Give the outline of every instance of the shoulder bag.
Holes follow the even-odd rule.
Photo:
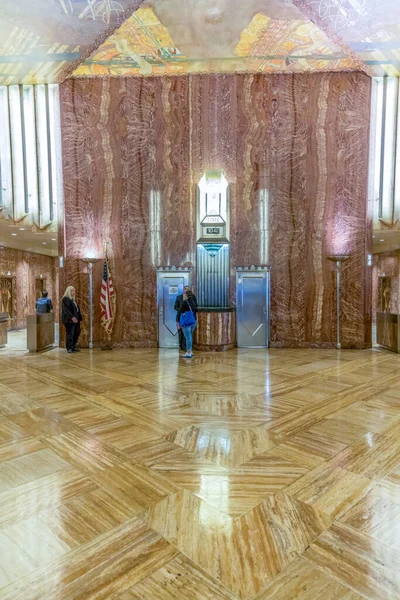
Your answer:
[[[186,300],[187,303],[189,307],[189,311],[183,312],[180,316],[180,323],[181,327],[188,327],[193,325],[196,323],[196,319],[191,307],[190,302]]]

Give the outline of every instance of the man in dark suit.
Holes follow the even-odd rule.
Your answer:
[[[183,289],[183,293],[177,296],[175,302],[174,306],[174,310],[176,310],[176,316],[177,328],[179,324],[179,311],[181,306],[183,302],[183,294],[190,290],[190,286],[185,285]],[[178,327],[179,346],[182,351],[186,351],[186,343],[184,335],[182,329]],[[191,299],[195,304],[196,309],[198,305],[197,300],[194,293]]]

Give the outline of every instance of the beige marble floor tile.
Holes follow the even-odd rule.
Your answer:
[[[25,438],[29,437],[27,433],[23,429],[17,425],[7,417],[0,417],[0,444],[11,442],[15,440],[19,440],[25,437]]]
[[[339,467],[371,479],[377,480],[381,479],[400,464],[400,441],[393,438],[370,432],[364,436],[360,440],[349,446],[335,457],[332,462]]]
[[[292,461],[302,465],[312,467],[317,465],[337,455],[347,447],[345,444],[336,441],[316,432],[307,431],[301,434],[289,437],[282,443],[277,446],[276,453],[281,452],[283,457],[283,451]]]
[[[374,489],[380,497],[385,498],[392,502],[400,505],[400,468],[397,468],[388,475],[377,484]]]
[[[337,467],[331,463],[326,463],[310,471],[296,481],[285,490],[286,493],[308,504],[318,510],[337,518],[362,498],[373,485],[372,481],[364,477]]]
[[[198,566],[183,555],[179,555],[167,564],[163,566],[147,579],[143,580],[122,595],[119,600],[173,600],[235,600],[237,597],[230,593],[223,585],[212,578]]]
[[[275,445],[267,428],[263,426],[252,428],[242,431],[236,432],[232,432],[221,430],[213,432],[205,429],[201,429],[195,426],[191,426],[184,429],[176,431],[168,436],[167,439],[177,445],[191,452],[196,452],[201,456],[226,468],[233,468],[264,452]]]
[[[17,439],[11,442],[0,444],[0,463],[8,461],[45,449],[44,444],[38,439],[33,437],[29,438]]]
[[[26,432],[29,436],[57,436],[69,431],[73,428],[73,424],[69,421],[57,413],[47,407],[8,416],[10,420]]]
[[[126,462],[112,468],[103,470],[99,470],[91,476],[92,480],[115,496],[116,499],[120,498],[123,503],[128,503],[131,507],[135,508],[135,514],[142,512],[146,508],[158,502],[167,496],[177,492],[177,487],[170,481],[161,474],[135,463]]]
[[[332,418],[338,423],[351,423],[377,433],[382,432],[398,419],[399,414],[397,408],[388,405],[385,410],[379,407],[370,406],[367,402],[357,402],[333,414]],[[328,416],[328,421],[331,417]]]
[[[310,561],[302,557],[288,566],[283,572],[281,572],[278,576],[267,588],[258,594],[254,600],[363,600],[362,596],[340,583],[322,570],[318,568]]]
[[[268,499],[239,519],[233,520],[186,490],[168,497],[148,510],[147,521],[151,528],[159,532],[163,537],[230,590],[241,598],[251,598],[292,561],[323,531],[330,525],[330,519],[302,503],[283,494],[279,494]],[[283,538],[282,529],[288,521],[292,524]]]
[[[88,434],[83,430],[77,431],[74,430],[59,436],[42,438],[46,446],[50,448],[60,456],[67,460],[78,469],[95,472],[99,469],[106,469],[119,464],[125,459],[125,456],[115,449],[104,443],[95,436]]]
[[[307,432],[311,435],[315,434],[345,445],[350,445],[358,441],[372,431],[368,425],[356,423],[352,421],[346,421],[335,419],[333,415],[331,418],[325,418],[308,429]]]
[[[0,494],[0,503],[1,507],[0,516],[0,527],[19,522],[50,508],[59,506],[64,502],[73,497],[88,493],[97,487],[91,480],[72,468],[69,468],[29,482],[16,488],[12,488]]]
[[[20,578],[15,582],[2,589],[2,600],[85,600],[93,599],[104,600],[117,597],[166,563],[170,562],[178,553],[175,549],[138,519],[132,519],[108,533],[82,546],[29,575]]]
[[[290,600],[349,600],[377,597],[380,590],[385,598],[400,598],[396,587],[400,493],[398,447],[400,432],[400,357],[377,351],[296,350],[236,350],[225,353],[198,353],[190,365],[178,360],[175,350],[117,349],[110,353],[84,350],[73,358],[58,349],[41,356],[0,353],[0,491],[0,528],[3,532],[2,545],[10,548],[1,573],[0,599],[12,600],[138,600],[185,599],[205,599]],[[329,527],[334,517],[341,534]],[[31,551],[37,543],[38,557]]]
[[[376,600],[397,600],[400,596],[400,553],[394,550],[385,544],[347,525],[340,523],[336,523],[318,538],[305,553],[305,556],[333,577],[366,598]]]
[[[48,522],[42,522],[37,517],[33,517],[15,525],[0,529],[0,546],[1,550],[0,573],[0,587],[4,587],[36,569],[42,567],[68,552],[70,548],[66,542],[53,533],[51,526]]]
[[[6,386],[0,386],[0,396],[1,400],[0,405],[0,414],[7,416],[35,409],[40,408],[40,404],[22,394],[12,392],[8,392]]]
[[[394,503],[380,496],[378,491],[375,487],[355,505],[343,515],[340,521],[356,529],[400,552],[400,497],[398,503]]]
[[[183,452],[164,461],[154,464],[152,468],[174,483],[179,488],[183,488],[192,492],[220,511],[235,517],[239,517],[260,503],[268,497],[283,489],[307,472],[307,468],[302,467],[280,457],[276,457],[272,451],[261,455],[235,469],[227,470],[192,453]]]
[[[44,448],[44,449],[7,461],[0,464],[0,493],[12,488],[15,488],[26,483],[69,468],[71,465],[50,449]]]

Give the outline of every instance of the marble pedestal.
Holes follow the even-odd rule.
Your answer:
[[[377,315],[376,326],[377,344],[385,348],[398,353],[400,352],[400,315],[386,312],[378,312]]]
[[[236,313],[235,308],[199,308],[197,316],[198,324],[194,336],[194,341],[193,346],[195,350],[204,351],[225,351],[236,347]]]
[[[41,315],[28,315],[27,320],[27,343],[29,352],[39,352],[47,349],[51,349],[54,345],[55,338],[54,331],[54,314],[52,313]]]
[[[4,312],[5,313],[0,313],[0,348],[6,346],[7,342],[8,319],[8,314]]]

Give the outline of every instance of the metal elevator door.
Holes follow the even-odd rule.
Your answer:
[[[263,269],[253,271],[245,270],[237,270],[236,282],[237,300],[237,343],[238,347],[268,347],[269,343],[270,278],[270,274],[269,269]]]
[[[174,306],[177,295],[182,294],[184,286],[189,284],[189,272],[172,272],[167,270],[157,272],[157,298],[158,320],[158,337],[159,347],[168,348],[179,348],[179,341],[176,323],[176,313]]]

